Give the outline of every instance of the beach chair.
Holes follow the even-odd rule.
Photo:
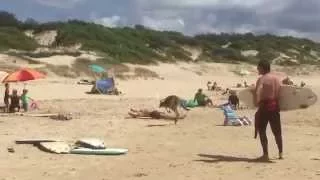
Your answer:
[[[240,117],[237,115],[235,110],[228,104],[224,104],[226,105],[221,106],[222,111],[223,110],[225,118],[224,121],[224,125],[227,126],[236,126],[251,125],[251,122],[249,118],[245,116],[244,117]]]
[[[115,87],[114,79],[112,78],[105,78],[107,79],[97,80],[96,82],[93,86],[90,93],[95,94],[99,94],[114,95],[118,95],[122,93]]]

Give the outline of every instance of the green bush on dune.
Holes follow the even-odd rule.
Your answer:
[[[15,27],[0,27],[0,50],[14,49],[27,50],[33,50],[37,48],[38,46],[36,42],[32,39],[26,36],[25,35],[25,34]]]
[[[17,20],[14,15],[6,12],[0,12],[0,50],[14,49],[27,50],[33,50],[40,46],[33,39],[24,35],[24,30],[34,30],[34,34],[48,30],[57,30],[58,34],[55,42],[52,46],[66,46],[78,43],[82,43],[82,49],[95,51],[102,55],[107,63],[122,63],[127,62],[137,64],[146,64],[155,63],[159,61],[166,62],[187,61],[191,61],[191,53],[185,50],[184,47],[195,47],[203,51],[197,61],[233,63],[241,62],[254,63],[261,59],[266,59],[271,60],[283,53],[298,60],[300,63],[311,64],[319,64],[319,58],[311,55],[311,51],[320,51],[320,44],[307,39],[302,39],[291,37],[280,37],[268,34],[258,36],[251,33],[243,34],[229,34],[225,33],[217,34],[204,34],[191,37],[178,32],[166,31],[158,31],[147,28],[141,25],[137,25],[133,27],[108,28],[94,23],[76,20],[72,20],[65,22],[57,22],[39,23],[32,19],[28,19],[24,22]],[[245,50],[256,50],[260,53],[255,57],[244,57],[240,52]],[[228,48],[223,46],[229,44]]]

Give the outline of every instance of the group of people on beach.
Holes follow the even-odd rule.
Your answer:
[[[256,160],[269,161],[268,142],[266,131],[266,129],[269,122],[277,144],[279,155],[279,159],[283,159],[283,150],[282,133],[280,117],[279,96],[281,83],[278,77],[269,72],[271,70],[269,61],[260,61],[257,66],[258,71],[260,76],[257,80],[256,85],[250,87],[254,98],[255,106],[259,108],[255,114],[255,138],[259,135],[260,140],[263,152],[263,155]],[[23,89],[20,96],[17,89],[13,89],[10,94],[10,85],[6,82],[4,96],[5,112],[14,113],[19,112],[21,108],[26,112],[31,108],[38,108],[38,107],[34,100],[28,96],[28,89]],[[145,116],[157,119],[177,119],[176,117],[166,116],[168,115],[154,110],[150,111],[145,109],[141,110],[134,109],[130,109],[129,115],[133,117],[138,117]],[[193,100],[198,102],[198,106],[213,106],[213,102],[208,96],[204,94],[202,89],[199,89],[196,93]],[[229,97],[227,104],[231,105],[236,110],[239,106],[239,99],[234,91],[228,90]],[[181,99],[176,96],[171,96],[170,104],[175,106],[175,108],[170,108],[176,110],[178,103],[182,103]],[[214,89],[217,88],[217,83],[213,83]],[[177,117],[180,118],[185,118],[186,115]],[[31,99],[31,105],[28,103]],[[212,91],[212,88],[208,89]]]
[[[18,94],[18,90],[14,88],[10,94],[10,87],[9,83],[6,83],[5,86],[4,100],[5,108],[5,112],[7,112],[11,113],[20,112],[21,107],[26,113],[29,109],[29,103],[30,99],[33,103],[34,101],[34,100],[28,96],[28,91],[27,89],[23,89],[21,95]],[[35,108],[36,104],[34,103],[30,105]]]
[[[256,160],[263,161],[269,161],[268,141],[267,137],[266,130],[268,123],[270,123],[271,130],[275,138],[278,149],[278,158],[283,160],[283,149],[282,132],[280,116],[279,97],[281,84],[288,84],[290,83],[281,82],[279,78],[271,73],[271,68],[270,61],[262,60],[258,63],[257,68],[259,76],[255,85],[249,87],[245,81],[244,86],[250,88],[254,97],[255,106],[259,108],[255,114],[255,138],[259,135],[262,148],[263,155]],[[239,106],[239,99],[234,91],[227,89],[224,94],[229,94],[229,96],[227,104],[231,105],[236,110]],[[208,90],[214,90],[218,87],[215,81],[211,87],[212,83],[208,82]],[[301,82],[301,87],[305,86],[305,82]],[[290,80],[289,78],[285,80]],[[201,93],[201,91],[198,92]]]
[[[280,87],[281,83],[278,77],[274,76],[271,72],[270,61],[261,60],[257,65],[257,69],[260,76],[259,77],[255,85],[249,87],[251,90],[254,97],[255,106],[259,108],[255,114],[255,138],[259,135],[263,153],[261,157],[257,158],[258,161],[269,161],[268,142],[266,131],[266,129],[269,122],[277,144],[278,150],[279,159],[283,159],[283,150],[282,133],[280,117],[279,97],[280,91]],[[152,117],[155,116],[155,119],[163,118],[165,119],[169,119],[166,114],[162,114],[157,111],[139,110],[131,109],[129,113],[132,117],[137,117],[141,115]],[[209,97],[204,94],[202,89],[199,89],[194,98],[199,104],[201,106],[212,105],[212,101]],[[225,94],[229,93],[229,96],[227,104],[231,105],[236,110],[239,106],[239,99],[234,91],[228,89]],[[208,91],[217,88],[217,83],[213,83],[213,88],[210,86],[212,83],[208,83]]]

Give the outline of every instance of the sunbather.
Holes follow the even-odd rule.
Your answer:
[[[176,118],[175,116],[171,116],[168,114],[167,113],[152,109],[132,109],[132,107],[128,113],[131,117],[136,118],[145,118],[158,119],[162,119],[175,120]],[[183,115],[178,117],[181,119],[182,119],[186,117],[186,115]]]

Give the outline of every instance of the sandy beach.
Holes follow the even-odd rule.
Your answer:
[[[157,73],[163,79],[146,79],[122,80],[116,79],[118,88],[125,94],[119,96],[89,95],[84,92],[90,91],[91,86],[77,84],[78,79],[71,79],[54,76],[32,82],[28,82],[26,86],[30,92],[30,96],[39,101],[40,107],[39,113],[73,112],[79,114],[80,118],[69,121],[55,121],[51,119],[20,116],[4,116],[0,118],[1,138],[0,159],[0,180],[58,180],[76,179],[80,180],[93,179],[102,180],[127,179],[156,180],[160,179],[195,180],[219,179],[223,180],[246,179],[262,179],[267,180],[276,179],[289,180],[320,179],[320,120],[319,103],[307,109],[287,112],[282,113],[284,144],[284,160],[277,160],[277,151],[274,139],[268,126],[269,148],[273,163],[256,163],[252,160],[262,154],[259,141],[253,138],[254,133],[253,126],[245,127],[224,127],[222,110],[214,108],[197,108],[190,110],[186,119],[179,121],[176,126],[170,121],[146,120],[125,118],[130,107],[152,107],[157,108],[160,99],[168,95],[175,94],[187,99],[192,99],[198,88],[206,89],[206,81],[215,81],[224,88],[233,86],[245,80],[249,83],[254,83],[257,76],[253,71],[251,75],[241,77],[231,72],[234,65],[216,64],[162,64],[158,66],[151,66],[147,68]],[[84,137],[100,138],[105,141],[107,147],[129,148],[128,154],[120,156],[110,156],[60,155],[43,152],[37,148],[30,145],[17,145],[13,142],[18,139],[41,138],[57,138],[71,142]],[[298,76],[291,76],[294,81],[299,83],[302,79],[320,96],[320,75],[315,73],[310,75]],[[213,92],[207,92],[216,104],[224,102],[225,97]],[[255,110],[240,110],[238,114],[253,117]],[[12,83],[12,88],[23,89],[24,83]],[[7,150],[8,146],[14,148],[15,152],[10,154]],[[1,87],[0,94],[4,94],[4,87]]]

